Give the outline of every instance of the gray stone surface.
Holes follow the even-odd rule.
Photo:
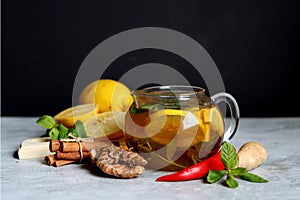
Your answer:
[[[240,180],[238,189],[232,189],[225,187],[219,183],[215,184],[208,184],[201,180],[197,180],[182,182],[155,182],[156,178],[169,172],[148,171],[141,176],[135,179],[119,179],[103,177],[98,174],[86,164],[73,164],[57,168],[48,166],[44,162],[42,158],[38,159],[18,160],[14,156],[19,144],[24,140],[33,137],[40,137],[45,131],[35,124],[36,118],[31,118],[1,117],[1,199],[127,199],[153,199],[157,200],[162,199],[270,199],[300,199],[300,118],[264,118],[258,119],[252,118],[242,119],[236,136],[232,139],[231,143],[238,148],[244,143],[248,141],[259,141],[268,149],[269,156],[266,162],[261,166],[251,171],[269,180],[269,183],[251,183]]]

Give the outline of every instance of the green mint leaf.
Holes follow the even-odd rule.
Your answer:
[[[87,137],[87,136],[83,123],[79,120],[75,123],[74,127],[78,135],[77,137],[83,138]]]
[[[152,104],[150,105],[143,105],[139,107],[140,109],[153,110],[159,110],[164,108],[162,105],[158,104]]]
[[[56,140],[60,139],[59,138],[59,130],[55,127],[53,128],[49,131],[49,135],[51,139]]]
[[[229,174],[225,182],[226,182],[227,185],[231,188],[237,188],[238,187],[238,183],[231,174]]]
[[[245,168],[237,167],[239,168],[231,169],[231,174],[234,175],[238,176],[243,175],[246,173],[247,173],[247,169]]]
[[[69,132],[68,128],[63,125],[64,124],[59,124],[58,131],[59,129],[59,139],[61,139],[68,138],[68,134]]]
[[[73,127],[70,131],[70,132],[74,137],[78,138],[79,136],[79,135],[76,129],[74,128]]]
[[[35,122],[42,127],[47,129],[51,129],[55,127],[56,126],[56,122],[51,116],[45,115],[41,117]]]
[[[180,105],[167,105],[163,107],[166,109],[180,109]]]
[[[178,108],[180,108],[180,103],[178,99],[161,99],[160,102],[162,102],[163,105],[171,105],[175,107],[176,106]],[[171,94],[172,96],[175,94]]]
[[[221,159],[226,169],[234,169],[236,167],[238,160],[237,161],[237,156],[235,150],[231,144],[227,142],[226,142],[222,145],[221,154]]]
[[[207,181],[210,183],[214,183],[221,179],[227,172],[227,170],[209,170],[208,176],[207,177]]]
[[[139,114],[144,112],[148,110],[153,110],[170,109],[180,109],[180,105],[179,104],[177,105],[169,105],[163,106],[160,104],[150,104],[152,105],[144,104],[146,105],[142,105],[137,108],[138,107],[133,106],[130,108],[130,112],[134,114]]]
[[[247,172],[242,175],[239,175],[240,178],[247,181],[261,183],[265,183],[269,181],[267,180],[266,180],[263,178],[259,176],[252,173]]]
[[[134,114],[138,114],[142,113],[146,111],[145,109],[139,109],[134,106],[133,105],[130,109],[130,112]]]

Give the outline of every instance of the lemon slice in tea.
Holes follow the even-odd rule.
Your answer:
[[[189,111],[172,109],[161,110],[157,111],[150,115],[151,121],[145,128],[145,131],[151,139],[160,144],[165,145],[169,144],[173,140],[171,139],[176,139],[177,147],[186,147],[197,143],[203,141],[207,141],[207,135],[206,137],[207,132],[203,122],[199,115],[196,114]]]
[[[125,112],[117,111],[108,111],[106,112],[100,113],[95,115],[89,119],[84,123],[84,126],[88,137],[98,138],[105,137],[109,138],[110,139],[114,139],[123,137],[123,131],[125,124]]]
[[[217,106],[215,106],[209,109],[203,109],[201,110],[203,117],[203,122],[209,124],[210,129],[219,133],[222,134],[224,133],[224,126],[225,128],[223,117],[221,113],[221,112]]]
[[[79,120],[83,122],[84,122],[97,113],[98,113],[99,109],[99,106],[96,104],[81,104],[83,105],[79,105],[72,107],[71,107],[61,112],[54,116],[54,118],[57,122],[62,124],[70,128],[71,127],[73,127],[76,121]]]
[[[186,114],[186,112],[181,110],[169,109],[165,109],[163,110],[159,110],[154,112],[149,116],[150,120],[149,119],[150,123],[145,127],[145,131],[148,136],[149,137],[156,142],[163,145],[166,145],[174,138],[178,131],[182,120]]]

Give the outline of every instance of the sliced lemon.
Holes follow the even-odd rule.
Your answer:
[[[99,109],[99,106],[96,104],[81,104],[83,105],[78,105],[73,107],[67,108],[69,109],[64,110],[56,115],[54,117],[57,122],[62,124],[70,128],[71,127],[73,127],[76,121],[79,120],[83,122],[84,122],[97,113],[98,113]]]
[[[221,112],[217,106],[215,106],[209,109],[202,109],[201,112],[202,116],[203,114],[203,119],[204,123],[209,124],[209,128],[212,130],[222,134],[224,133],[224,126],[225,128],[223,117],[221,113]]]
[[[160,142],[166,143],[163,141],[167,140],[169,141],[171,137],[171,139],[175,136],[177,131],[176,131],[180,126],[182,120],[185,116],[187,112],[187,111],[172,109],[163,109],[165,110],[161,110],[155,111],[149,115],[149,119],[145,120],[150,122],[145,128],[145,133],[146,131],[148,137],[154,137],[151,139],[158,139],[158,136],[162,141]],[[166,133],[164,134],[160,132],[166,131]]]
[[[184,147],[195,144],[201,141],[205,141],[209,139],[209,132],[205,130],[208,128],[204,125],[203,121],[198,113],[183,110],[169,109],[160,110],[150,115],[151,121],[145,128],[145,131],[149,137],[156,142],[160,144],[165,145],[169,144],[173,139],[175,139],[178,147]]]
[[[110,139],[116,138],[123,137],[123,132],[125,124],[125,112],[113,111],[106,111],[108,112],[99,113],[93,116],[84,123],[84,126],[88,137],[98,138],[102,137],[106,137]]]

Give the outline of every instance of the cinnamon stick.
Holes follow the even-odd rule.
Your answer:
[[[95,147],[98,146],[105,144],[105,141],[99,140],[98,140],[91,142],[80,142],[80,145],[79,143],[77,142],[68,142],[56,140],[51,140],[49,146],[49,150],[52,152],[58,152],[56,151],[65,152],[79,152],[80,150],[80,146],[81,144],[82,148],[82,151],[85,152],[89,151]]]
[[[56,162],[54,164],[55,167],[59,167],[65,165],[78,162],[77,160],[56,160]]]
[[[58,152],[60,151],[56,152],[56,156],[55,154],[56,159],[60,159],[75,160],[80,160],[81,158],[80,152]],[[83,152],[82,153],[82,159],[85,159],[90,158],[90,152],[85,152],[87,151]]]
[[[55,152],[60,150],[60,141],[58,140],[50,140],[49,149],[51,152]]]
[[[49,166],[55,165],[54,164],[56,159],[55,159],[54,155],[48,155],[47,157],[46,155],[44,159]]]
[[[45,156],[45,160],[48,165],[57,167],[72,163],[80,162],[81,160],[85,160],[90,158],[90,150],[98,146],[103,146],[101,145],[107,144],[108,140],[98,139],[90,142],[65,141],[55,140],[51,140],[49,146],[49,150],[52,152],[56,152],[56,154],[55,155],[51,155]]]
[[[57,167],[65,165],[72,163],[78,162],[78,160],[67,160],[63,159],[65,160],[61,159],[61,160],[56,159],[54,155],[47,155],[49,156],[45,156],[45,158],[44,158],[46,162],[49,166],[53,166]]]
[[[61,146],[60,151],[63,152],[79,152],[80,150],[80,144],[77,142],[61,142]],[[80,142],[82,147],[82,151],[88,151],[90,150],[86,147],[92,145],[90,144],[88,145],[84,142]]]

